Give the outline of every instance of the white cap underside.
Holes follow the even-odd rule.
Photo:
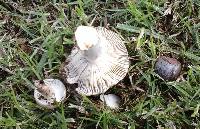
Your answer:
[[[65,68],[67,72],[68,70],[67,77],[67,81],[72,84],[73,83],[78,83],[78,88],[75,90],[81,94],[87,95],[87,96],[99,94],[106,92],[109,88],[116,84],[121,80],[124,78],[128,71],[129,66],[128,53],[126,48],[123,42],[119,36],[119,35],[113,32],[101,27],[97,27],[99,28],[96,28],[100,38],[101,42],[102,51],[98,58],[93,62],[92,63],[85,58],[82,52],[79,48],[76,47],[68,58],[67,60],[68,64]]]

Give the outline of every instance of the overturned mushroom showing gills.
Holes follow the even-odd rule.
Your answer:
[[[44,80],[37,80],[34,82],[35,84],[34,97],[38,105],[39,105],[46,108],[51,109],[55,108],[57,104],[63,102],[66,96],[66,89],[64,85],[60,80],[56,79],[46,79]]]
[[[181,71],[181,64],[177,59],[171,58],[164,56],[160,56],[162,57],[158,57],[158,58],[155,65],[155,70],[158,75],[164,79],[168,81],[171,81],[177,79],[177,78],[179,75]]]
[[[104,94],[100,95],[101,102],[102,100],[106,105],[107,106],[112,109],[118,109],[119,107],[120,102],[120,98],[117,96],[113,94],[103,95]]]
[[[123,41],[120,36],[116,33],[112,31],[102,27],[79,26],[75,32],[75,37],[77,44],[74,48],[71,53],[66,60],[68,63],[64,68],[65,73],[66,71],[67,79],[68,83],[72,84],[74,83],[78,83],[78,88],[75,90],[80,94],[82,94],[87,96],[100,94],[105,92],[111,87],[116,84],[125,77],[128,71],[129,66],[128,53]]]

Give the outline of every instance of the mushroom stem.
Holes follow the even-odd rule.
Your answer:
[[[87,50],[83,50],[85,56],[88,61],[92,62],[97,59],[100,54],[101,54],[101,50],[100,43],[97,44],[93,46]]]

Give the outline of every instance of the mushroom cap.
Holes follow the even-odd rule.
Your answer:
[[[64,71],[65,71],[67,76],[66,78],[68,83],[72,84],[74,83],[78,83],[78,88],[76,88],[76,91],[80,94],[86,95],[87,96],[100,94],[105,92],[111,87],[116,84],[125,77],[128,71],[129,66],[128,53],[125,45],[124,42],[118,34],[112,31],[102,27],[98,27],[94,28],[94,26],[93,29],[95,29],[98,34],[96,38],[97,39],[99,39],[97,43],[93,43],[91,44],[95,44],[87,50],[81,50],[79,45],[74,47],[74,48],[71,53],[68,57],[66,61],[68,64],[64,67]],[[89,31],[86,30],[87,26],[86,25],[85,32],[82,33],[86,33],[90,35]],[[87,38],[91,38],[91,42],[94,37],[89,37]],[[96,42],[98,40],[93,41]],[[83,43],[85,43],[84,40]],[[91,28],[90,26],[89,29]],[[87,41],[90,39],[86,40]]]
[[[114,94],[102,95],[104,94],[100,95],[100,99],[104,102],[105,102],[106,105],[112,109],[118,109],[119,107],[120,102],[120,98]]]
[[[62,102],[62,100],[63,102],[66,96],[66,89],[64,85],[60,80],[56,79],[44,79],[42,83],[44,84],[42,84],[38,81],[35,82],[36,87],[34,91],[34,97],[38,105],[51,109],[55,108],[56,107],[55,102],[58,103]]]

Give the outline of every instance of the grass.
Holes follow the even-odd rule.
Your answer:
[[[200,102],[200,30],[200,4],[199,0],[176,0],[172,1],[162,0],[90,0],[40,0],[36,1],[32,0],[4,0],[0,2],[0,90],[0,127],[6,129],[10,129],[14,128],[19,129],[50,129],[83,128],[88,129],[92,128],[115,129],[177,129],[200,129],[200,118],[199,114]],[[68,96],[66,102],[53,110],[43,109],[35,103],[33,96],[33,80],[37,79],[52,78],[61,78],[59,71],[61,65],[70,52],[74,44],[73,33],[77,26],[84,25],[102,26],[107,27],[123,36],[128,50],[131,63],[127,77],[117,85],[106,92],[118,94],[122,99],[120,110],[116,111],[111,110],[103,105],[98,96],[86,97],[79,96],[68,88]],[[164,55],[176,58],[181,62],[182,66],[181,74],[185,80],[169,82],[161,79],[154,71],[154,66],[156,59],[159,55]],[[78,111],[78,109],[70,108],[69,104],[85,107],[85,112]],[[171,9],[171,13],[166,14],[166,9]]]

